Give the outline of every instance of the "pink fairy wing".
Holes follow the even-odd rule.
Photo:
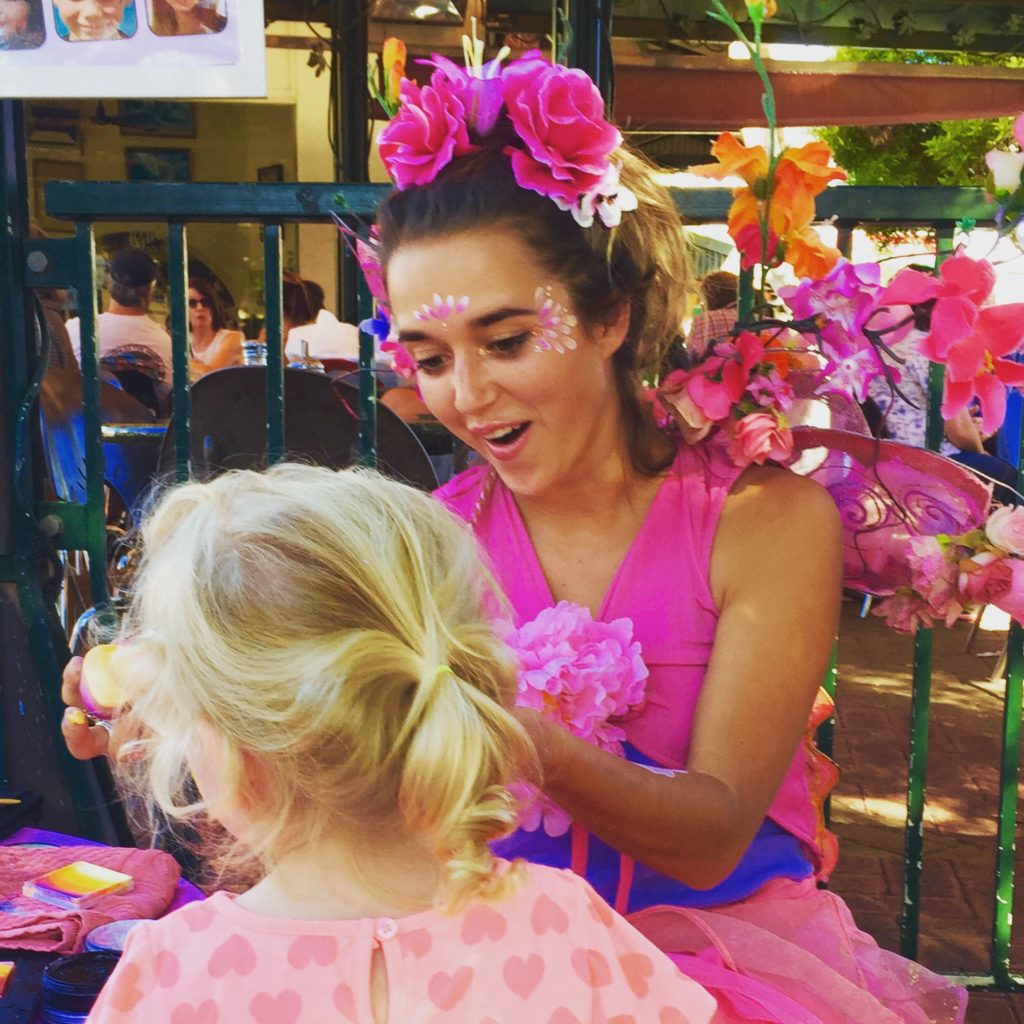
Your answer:
[[[794,454],[803,453],[798,471],[824,485],[839,507],[844,536],[844,586],[876,595],[888,595],[911,582],[907,559],[909,541],[914,537],[961,533],[981,526],[987,518],[992,489],[964,467],[936,453],[855,433],[809,427],[794,428]]]

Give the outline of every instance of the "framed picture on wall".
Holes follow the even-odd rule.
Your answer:
[[[273,164],[259,167],[257,171],[257,182],[284,182],[284,165],[280,163]]]
[[[128,181],[171,182],[187,182],[191,180],[191,150],[187,149],[127,147],[125,151],[126,157],[126,177]]]
[[[85,166],[83,162],[44,158],[33,160],[31,167],[32,175],[32,214],[35,221],[49,236],[73,235],[74,227],[72,222],[49,217],[46,213],[44,187],[47,182],[58,180],[85,181]]]
[[[171,101],[130,99],[119,101],[117,119],[121,135],[141,135],[191,139],[196,137],[195,118],[195,107],[191,103]]]

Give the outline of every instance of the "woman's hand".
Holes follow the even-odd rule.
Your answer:
[[[109,753],[110,734],[104,726],[98,725],[90,726],[84,710],[80,689],[83,657],[72,657],[65,667],[62,676],[61,698],[67,706],[62,722],[61,728],[68,750],[76,759],[85,760]]]

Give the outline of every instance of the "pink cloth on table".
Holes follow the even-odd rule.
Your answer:
[[[0,947],[59,953],[73,953],[81,950],[86,935],[95,928],[114,920],[157,917],[164,913],[174,898],[180,875],[180,867],[170,855],[161,851],[85,845],[48,849],[7,846],[0,847],[0,937]],[[132,891],[103,897],[88,909],[69,911],[20,894],[23,883],[55,869],[79,860],[83,860],[132,875],[135,881]]]
[[[715,1000],[700,986],[681,974],[667,957],[599,899],[588,885],[570,872],[525,865],[523,884],[497,901],[472,901],[455,915],[429,910],[398,919],[299,920],[266,916],[243,909],[225,892],[155,922],[137,926],[128,937],[123,957],[88,1018],[90,1024],[181,1021],[368,1022],[374,1019],[370,999],[371,957],[379,948],[385,964],[389,1020],[406,1024],[512,1024],[517,1021],[532,1024],[709,1024],[715,1011]]]

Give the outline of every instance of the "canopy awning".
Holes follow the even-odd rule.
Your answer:
[[[852,62],[813,63],[766,61],[776,94],[779,126],[876,125],[1005,116],[1024,110],[1024,69]],[[766,124],[761,105],[762,84],[749,61],[668,55],[640,56],[617,54],[615,64],[615,117],[620,126],[634,131],[719,131]]]

